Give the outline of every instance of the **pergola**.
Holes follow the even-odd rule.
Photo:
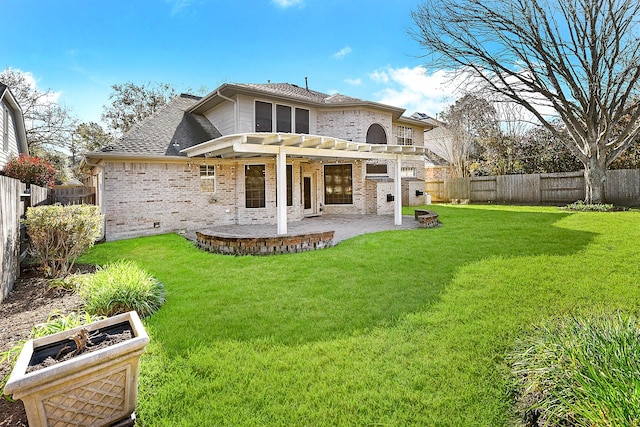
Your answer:
[[[287,234],[286,177],[286,160],[288,156],[293,157],[319,159],[328,158],[372,160],[378,159],[391,160],[395,163],[394,188],[395,193],[394,206],[394,225],[402,225],[401,168],[402,161],[423,161],[425,149],[421,146],[357,143],[336,138],[316,135],[284,133],[244,133],[223,136],[180,151],[191,157],[202,156],[209,157],[232,158],[241,158],[267,156],[276,156],[277,219],[277,234]]]

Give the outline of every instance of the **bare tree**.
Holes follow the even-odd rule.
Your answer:
[[[65,106],[58,104],[55,94],[49,90],[43,91],[37,88],[34,81],[28,74],[18,70],[9,68],[0,73],[0,81],[7,85],[15,95],[23,111],[26,126],[27,140],[30,151],[38,152],[64,149],[68,148],[71,133],[76,126],[76,120]]]
[[[475,78],[474,82],[511,99],[527,109],[584,164],[587,203],[601,203],[605,197],[606,168],[640,135],[640,103],[637,97],[640,75],[640,39],[636,25],[639,17],[640,3],[636,0],[428,0],[411,14],[417,27],[413,34],[432,59],[431,66],[468,72]],[[565,126],[566,133],[558,132],[550,115],[546,113],[550,106]]]
[[[437,134],[432,143],[438,147],[440,152],[445,153],[443,157],[453,166],[453,177],[465,177],[471,175],[470,160],[473,156],[478,154],[478,150],[483,144],[483,140],[494,137],[497,129],[496,110],[487,100],[473,95],[465,95],[450,106],[441,114],[441,118],[444,122],[443,130]]]

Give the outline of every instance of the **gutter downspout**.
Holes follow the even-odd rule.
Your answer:
[[[101,240],[106,240],[106,217],[104,209],[103,197],[104,189],[104,179],[105,181],[104,172],[104,165],[102,164],[91,163],[84,155],[83,163],[87,166],[91,167],[95,167],[101,169],[101,173],[98,174],[99,176],[98,188],[99,192],[96,202],[97,202],[101,212],[103,216],[102,233]]]
[[[217,90],[216,94],[223,99],[232,102],[234,105],[234,134],[239,132],[238,131],[239,126],[238,119],[238,105],[237,101],[231,98],[225,96],[219,91],[221,90]]]

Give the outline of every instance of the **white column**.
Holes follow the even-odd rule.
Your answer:
[[[395,195],[394,202],[394,225],[402,225],[402,202],[401,179],[401,160],[399,154],[396,159],[394,179],[394,191]]]
[[[286,175],[286,153],[284,147],[280,147],[279,151],[276,158],[276,177],[277,199],[277,234],[280,235],[287,234],[287,198]]]

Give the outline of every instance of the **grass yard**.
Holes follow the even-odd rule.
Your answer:
[[[572,213],[555,208],[472,206],[430,206],[441,215],[442,228],[384,232],[357,237],[322,251],[267,257],[233,257],[203,253],[177,234],[106,243],[93,248],[81,262],[103,264],[121,259],[133,260],[166,284],[167,303],[145,322],[152,341],[142,361],[138,415],[142,426],[321,426],[325,425],[426,426],[497,426],[514,424],[509,371],[503,357],[533,323],[559,315],[617,311],[640,315],[640,212]]]

